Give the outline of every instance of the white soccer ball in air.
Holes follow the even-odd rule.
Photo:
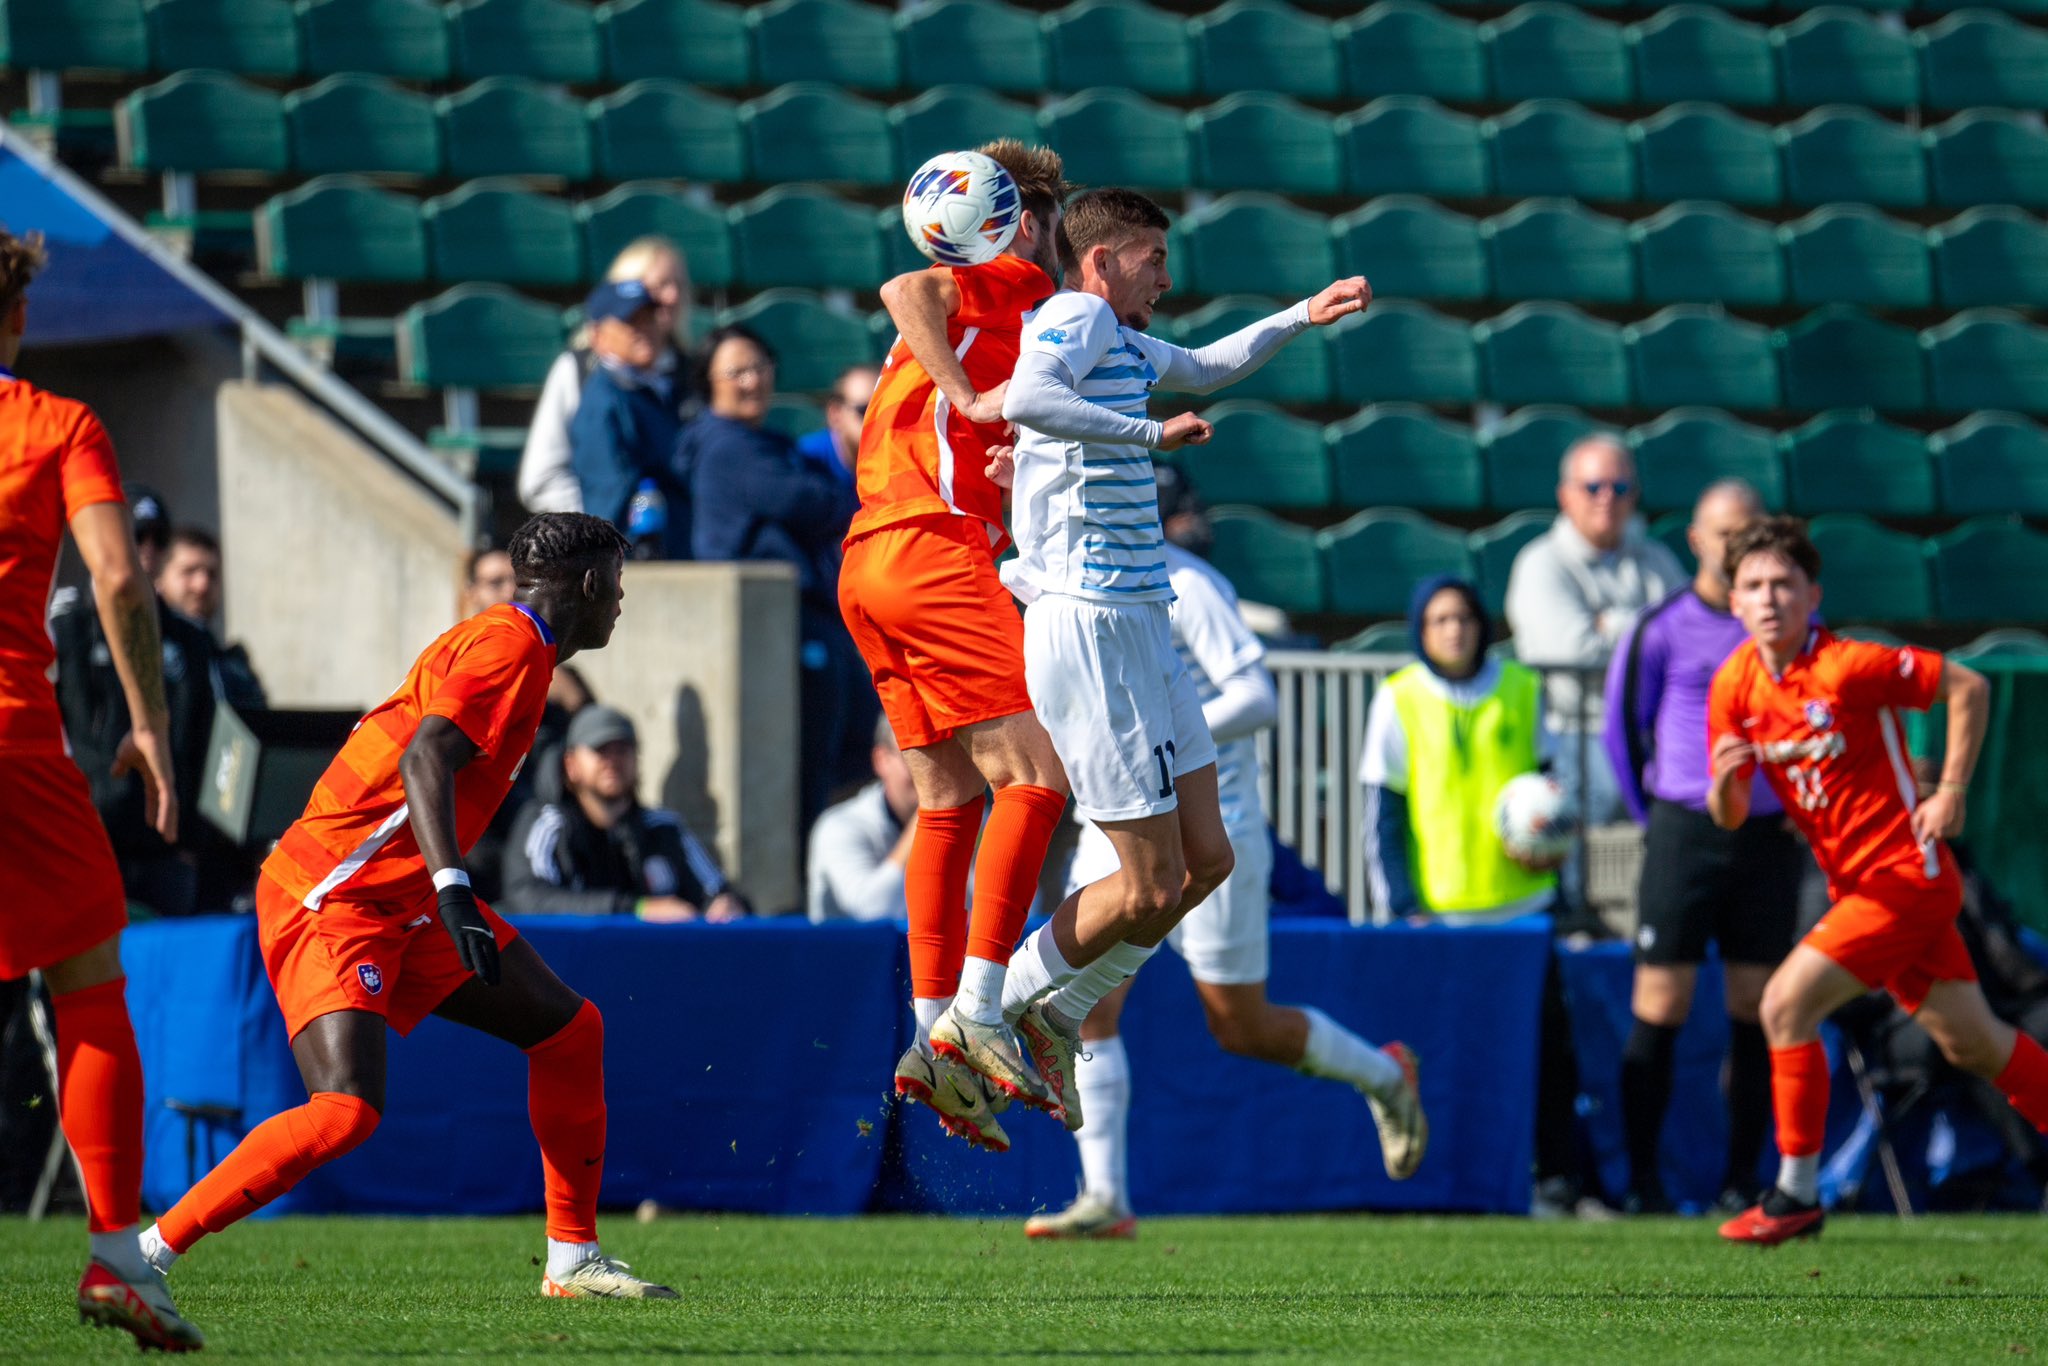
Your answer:
[[[1021,217],[1021,200],[1013,178],[994,160],[978,152],[962,151],[939,154],[923,164],[907,182],[902,209],[906,230],[919,251],[936,263],[948,266],[969,266],[988,262],[1004,251],[1015,237]]]
[[[1505,783],[1495,802],[1494,827],[1504,847],[1512,855],[1531,862],[1553,862],[1566,856],[1574,845],[1579,831],[1579,815],[1571,798],[1556,781],[1540,773],[1521,774]]]

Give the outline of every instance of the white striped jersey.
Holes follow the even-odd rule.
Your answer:
[[[1204,707],[1222,695],[1221,680],[1263,663],[1264,648],[1239,614],[1237,594],[1226,578],[1204,559],[1169,543],[1163,551],[1175,600],[1171,608],[1173,644]],[[1217,770],[1220,806],[1226,828],[1233,832],[1264,829],[1265,817],[1259,789],[1256,738],[1249,735],[1217,744]]]

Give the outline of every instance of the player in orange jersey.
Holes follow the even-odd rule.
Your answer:
[[[1817,1031],[1827,1015],[1868,991],[1882,986],[1920,1022],[1953,1065],[1991,1080],[2026,1119],[2048,1133],[2048,1051],[1991,1014],[1955,920],[1961,905],[1960,875],[1943,841],[1962,833],[1965,795],[1985,732],[1989,692],[1983,676],[1933,651],[1843,640],[1809,624],[1821,604],[1819,557],[1800,521],[1772,516],[1751,523],[1731,537],[1726,554],[1732,609],[1750,635],[1713,678],[1708,713],[1712,774],[1708,811],[1722,828],[1737,829],[1748,815],[1751,777],[1759,766],[1810,844],[1829,884],[1832,907],[1772,974],[1762,995],[1761,1020],[1771,1047],[1773,1092],[1781,1160],[1777,1182],[1758,1204],[1720,1227],[1722,1238],[1768,1246],[1821,1231],[1817,1177],[1828,1098],[1828,1062]],[[1898,711],[1923,709],[1948,703],[1947,741],[1939,789],[1919,803]]]
[[[28,318],[24,291],[45,260],[39,239],[0,233],[0,787],[7,813],[0,825],[0,980],[40,969],[51,993],[57,1033],[60,1123],[80,1166],[88,1207],[91,1259],[77,1291],[80,1318],[129,1331],[141,1346],[183,1351],[203,1346],[202,1334],[178,1315],[161,1277],[143,1257],[137,1241],[143,1149],[143,1075],[126,1004],[118,938],[126,923],[126,899],[111,844],[92,805],[86,780],[70,756],[48,672],[55,655],[44,617],[63,531],[68,524],[88,571],[133,728],[118,750],[116,769],[141,774],[151,824],[166,840],[175,839],[177,824],[156,601],[138,560],[112,446],[98,420],[86,406],[44,392],[13,374]]]
[[[529,519],[507,545],[518,584],[514,602],[491,607],[446,632],[420,656],[398,691],[363,719],[322,776],[304,812],[265,862],[257,891],[258,940],[309,1095],[308,1104],[267,1119],[143,1235],[142,1250],[163,1272],[207,1233],[218,1232],[281,1195],[316,1167],[354,1149],[374,1132],[385,1100],[387,1025],[404,1035],[431,1013],[510,1042],[529,1057],[529,1114],[544,1163],[547,1247],[543,1294],[570,1297],[676,1298],[602,1253],[595,1228],[606,1130],[602,1021],[596,1007],[563,984],[528,943],[471,892],[462,856],[485,829],[529,755],[555,668],[578,652],[605,646],[620,614],[625,541],[608,521],[582,513],[549,513]]]
[[[841,611],[865,660],[917,788],[920,809],[904,874],[918,1039],[898,1065],[897,1090],[933,1105],[949,1129],[987,1147],[1008,1147],[976,1072],[1000,1093],[1049,1109],[1053,1100],[1002,1022],[1004,973],[1029,911],[1048,842],[1066,808],[1067,780],[1025,688],[1020,612],[997,576],[994,556],[1007,542],[1002,491],[987,475],[988,449],[1006,440],[1000,403],[1018,354],[1020,318],[1051,294],[1063,173],[1057,154],[1006,139],[977,149],[1000,164],[1016,182],[1024,212],[1010,249],[985,265],[911,272],[887,282],[880,293],[899,331],[868,407],[855,472],[862,505],[849,530],[840,580]],[[965,910],[970,869],[976,896],[970,927]]]

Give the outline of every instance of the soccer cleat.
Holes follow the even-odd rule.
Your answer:
[[[1009,1097],[992,1091],[984,1079],[963,1064],[938,1056],[922,1041],[909,1048],[895,1067],[895,1087],[897,1094],[929,1106],[949,1133],[967,1140],[970,1144],[1003,1153],[1009,1149],[1010,1140],[994,1114],[1009,1105]]]
[[[929,1043],[936,1055],[961,1063],[989,1081],[996,1088],[1013,1099],[1038,1109],[1057,1110],[1058,1101],[1024,1058],[1009,1028],[1003,1024],[985,1025],[966,1018],[955,1008],[949,1008],[931,1028]]]
[[[1819,1205],[1799,1202],[1774,1187],[1766,1193],[1758,1203],[1719,1226],[1719,1236],[1730,1241],[1768,1247],[1805,1237],[1817,1237],[1823,1229],[1825,1212]]]
[[[1100,1195],[1084,1191],[1063,1211],[1030,1216],[1025,1225],[1026,1237],[1036,1240],[1128,1240],[1136,1238],[1137,1224],[1135,1216]]]
[[[1070,1132],[1082,1128],[1083,1116],[1076,1067],[1081,1040],[1061,1029],[1050,1017],[1041,1002],[1035,1002],[1026,1008],[1017,1025],[1017,1029],[1041,1077],[1056,1101],[1055,1111]]]
[[[1391,1099],[1366,1094],[1381,1140],[1384,1167],[1390,1178],[1398,1181],[1410,1178],[1421,1164],[1427,1148],[1429,1131],[1419,1092],[1419,1060],[1405,1044],[1390,1041],[1381,1051],[1401,1069],[1402,1083]]]
[[[206,1343],[200,1331],[178,1314],[162,1275],[151,1267],[141,1279],[129,1280],[104,1261],[95,1257],[86,1269],[77,1291],[80,1322],[121,1329],[133,1335],[139,1348],[178,1352],[197,1351]]]
[[[633,1275],[628,1264],[599,1253],[577,1264],[560,1278],[544,1275],[541,1293],[547,1297],[574,1298],[679,1299],[674,1290]]]

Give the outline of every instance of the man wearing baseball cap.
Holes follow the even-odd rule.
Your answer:
[[[629,279],[599,284],[586,299],[584,307],[596,363],[585,382],[576,415],[571,424],[571,466],[581,486],[584,510],[607,519],[631,536],[627,514],[635,494],[648,480],[665,501],[667,528],[674,528],[658,548],[667,559],[687,557],[687,488],[671,474],[669,459],[683,424],[676,372],[659,368],[666,344],[653,299],[642,281]]]

